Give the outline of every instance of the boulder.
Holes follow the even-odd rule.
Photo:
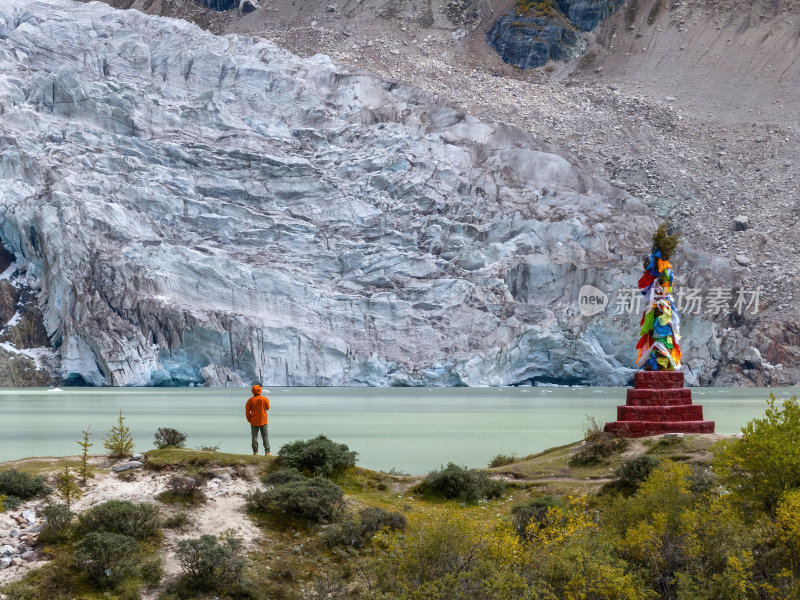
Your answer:
[[[140,461],[131,461],[112,467],[112,471],[117,472],[121,472],[126,471],[132,469],[144,467],[144,463]]]
[[[749,218],[744,215],[739,215],[734,218],[733,223],[734,230],[739,231],[743,231],[748,229],[750,225],[749,224]]]
[[[217,387],[245,387],[245,383],[238,374],[224,366],[217,364],[208,364],[200,371],[206,387],[212,386]]]
[[[260,4],[255,0],[240,0],[239,5],[239,13],[246,14],[254,11],[258,9]]]
[[[741,361],[746,368],[762,370],[765,369],[765,363],[758,349],[750,345],[742,354]]]

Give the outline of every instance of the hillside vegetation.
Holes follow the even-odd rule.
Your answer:
[[[451,464],[422,477],[381,473],[352,466],[355,455],[323,437],[290,445],[276,457],[248,457],[174,448],[148,451],[145,468],[131,475],[106,473],[101,462],[92,490],[107,489],[85,504],[50,509],[39,568],[17,571],[22,578],[2,588],[6,600],[45,598],[220,598],[481,599],[794,599],[800,582],[800,447],[800,408],[794,398],[780,405],[771,399],[764,417],[748,423],[740,439],[693,435],[653,438],[617,443],[593,435],[581,442],[530,455],[480,472]],[[6,481],[44,472],[41,460],[1,469],[0,485]],[[127,500],[113,499],[104,479],[125,480]],[[222,514],[229,519],[214,530],[207,524]],[[42,500],[29,500],[19,508],[41,506]],[[47,493],[39,484],[27,487],[35,494]],[[313,461],[302,451],[311,445],[315,450]],[[131,518],[142,524],[131,530]]]

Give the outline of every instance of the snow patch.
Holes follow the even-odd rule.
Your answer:
[[[22,355],[33,360],[37,369],[42,368],[46,359],[52,359],[56,356],[56,352],[53,349],[45,347],[41,347],[25,349],[19,349],[13,344],[9,342],[0,342],[0,348],[1,348],[13,354]]]
[[[11,279],[12,276],[19,267],[18,263],[15,261],[10,264],[0,275],[0,280]]]
[[[14,315],[9,320],[4,327],[4,329],[9,329],[15,326],[20,321],[22,317],[21,316],[20,311],[16,311]]]

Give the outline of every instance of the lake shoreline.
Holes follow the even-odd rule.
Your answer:
[[[313,438],[321,433],[358,451],[360,464],[374,470],[424,473],[452,461],[471,467],[484,467],[498,454],[527,455],[583,438],[588,415],[601,424],[615,420],[617,406],[625,403],[626,388],[562,388],[540,387],[490,388],[353,388],[345,389],[272,387],[263,392],[270,398],[269,433],[273,454],[289,441]],[[155,430],[170,426],[188,435],[187,447],[218,446],[221,452],[250,452],[250,430],[243,413],[249,390],[226,388],[179,389],[175,388],[69,388],[59,392],[0,389],[0,461],[43,455],[58,456],[75,453],[82,429],[90,428],[94,452],[103,450],[103,439],[122,411],[137,449],[152,447]],[[717,433],[736,434],[748,420],[763,413],[770,392],[783,399],[797,394],[798,388],[707,388],[693,390],[694,403],[703,405],[706,418],[716,421]]]

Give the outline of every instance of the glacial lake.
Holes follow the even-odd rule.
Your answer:
[[[286,442],[314,437],[321,433],[358,451],[360,466],[387,471],[393,469],[418,475],[451,461],[472,467],[484,467],[498,453],[522,456],[581,439],[588,415],[602,422],[616,420],[616,405],[625,403],[625,388],[591,387],[442,388],[294,388],[272,387],[265,391],[271,402],[269,430],[273,454]],[[0,462],[34,456],[77,455],[81,430],[91,426],[94,453],[104,453],[102,441],[121,409],[134,436],[137,451],[153,448],[153,434],[158,427],[173,427],[187,434],[187,448],[217,444],[223,452],[251,453],[249,427],[244,416],[244,405],[250,394],[245,389],[193,388],[67,388],[60,390],[0,388]],[[705,419],[715,420],[717,433],[734,434],[749,420],[763,415],[769,392],[784,400],[798,393],[798,388],[692,388],[694,402],[703,404]]]

